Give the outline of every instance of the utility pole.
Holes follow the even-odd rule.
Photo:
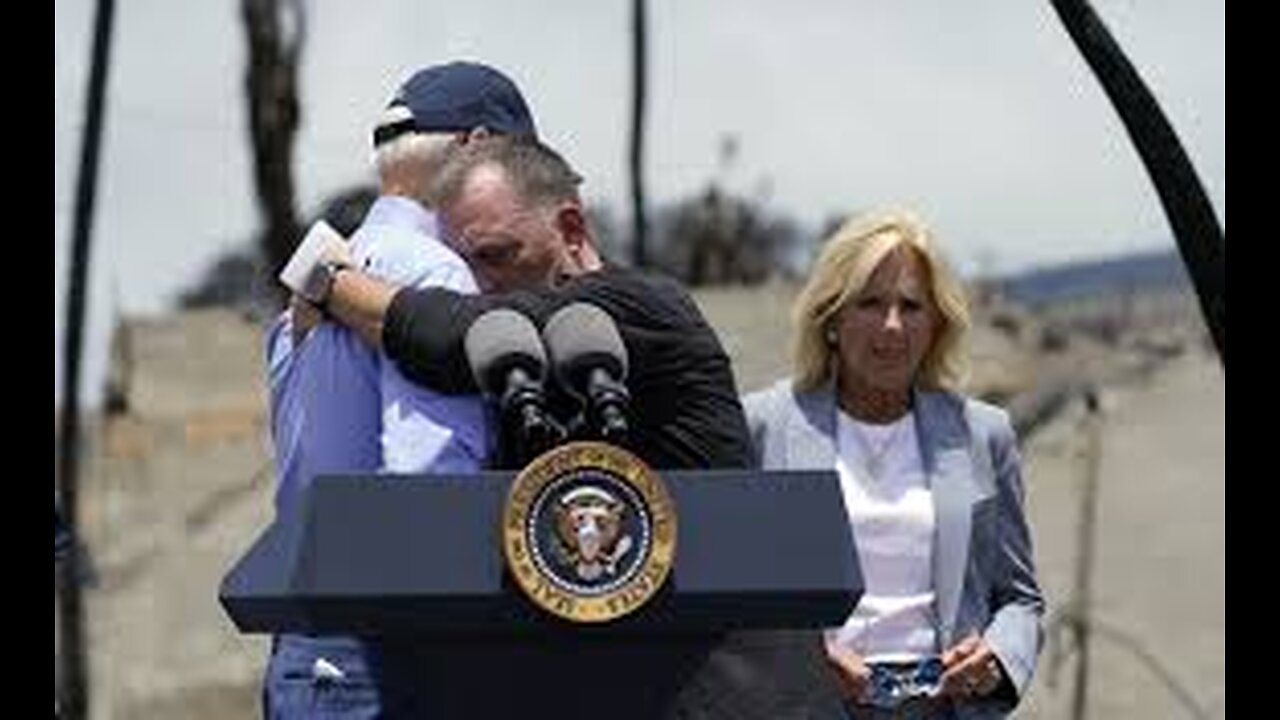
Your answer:
[[[1073,692],[1071,717],[1075,720],[1085,720],[1087,709],[1091,626],[1092,580],[1095,561],[1098,488],[1101,463],[1103,419],[1097,387],[1091,385],[1084,390],[1084,399],[1087,413],[1083,421],[1086,444],[1086,467],[1077,544],[1079,549],[1075,571],[1072,600],[1073,610],[1071,621],[1078,655]]]
[[[647,224],[643,175],[644,124],[647,84],[647,33],[645,0],[633,0],[632,48],[633,94],[629,163],[632,200],[633,236],[633,263],[636,268],[648,265],[647,244]]]
[[[82,139],[74,210],[71,266],[64,343],[63,405],[58,423],[56,489],[71,539],[64,562],[54,564],[58,596],[58,666],[61,683],[60,714],[66,720],[83,720],[88,714],[88,669],[83,598],[81,588],[78,494],[80,438],[79,389],[91,235],[105,106],[114,0],[98,0],[95,13],[86,104],[86,119]]]

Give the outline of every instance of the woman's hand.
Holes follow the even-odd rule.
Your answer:
[[[871,672],[860,655],[828,639],[826,643],[826,652],[829,663],[836,673],[839,679],[842,696],[855,702],[864,703],[870,699]]]
[[[975,633],[967,636],[942,655],[944,671],[941,681],[940,695],[959,701],[970,700],[990,694],[1003,682],[1004,674],[999,661],[987,641]]]

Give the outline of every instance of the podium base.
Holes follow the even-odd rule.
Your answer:
[[[371,642],[369,657],[383,709],[390,718],[525,718],[645,720],[685,718],[739,720],[790,718],[846,718],[833,674],[827,665],[818,631],[739,631],[727,634],[648,640],[564,639],[553,642],[515,643],[499,639],[481,640],[439,648],[404,640]]]

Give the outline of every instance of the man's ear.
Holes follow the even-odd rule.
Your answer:
[[[485,139],[493,135],[485,126],[480,126],[472,129],[463,136],[460,144],[465,145],[476,141]]]
[[[575,257],[579,257],[583,249],[590,245],[590,236],[584,210],[579,203],[572,201],[567,201],[560,204],[556,212],[555,221],[556,227],[569,250]]]

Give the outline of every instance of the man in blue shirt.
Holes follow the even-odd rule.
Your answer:
[[[317,323],[319,311],[297,300],[275,322],[266,337],[272,431],[279,482],[275,502],[278,517],[296,512],[302,490],[318,474],[386,471],[390,473],[473,472],[481,468],[489,448],[482,400],[472,395],[445,395],[408,382],[395,366],[336,323]],[[373,136],[381,193],[351,241],[351,255],[358,268],[399,285],[476,293],[476,284],[465,262],[438,239],[435,216],[428,206],[426,186],[454,150],[489,133],[536,135],[534,122],[517,87],[501,73],[484,65],[457,62],[424,69],[411,77],[392,100]],[[271,718],[312,717],[370,718],[401,714],[372,675],[377,646],[357,638],[281,635],[275,642],[264,685],[264,716]]]
[[[473,320],[494,307],[514,308],[540,325],[566,304],[588,301],[606,311],[614,320],[631,361],[626,382],[631,395],[628,447],[655,469],[746,468],[752,463],[749,434],[727,354],[688,292],[679,283],[659,275],[610,265],[601,257],[580,206],[579,176],[558,153],[534,139],[512,137],[476,142],[454,156],[432,189],[452,243],[465,253],[486,295],[468,296],[437,289],[423,291],[387,286],[358,271],[334,272],[326,283],[308,281],[325,273],[302,272],[298,288],[386,352],[410,377],[442,391],[471,392],[476,381],[464,358],[465,336]],[[448,717],[542,717],[710,718],[846,717],[816,631],[750,631],[701,636],[614,638],[585,634],[559,642],[460,642],[443,651],[425,645],[422,663],[434,662],[432,698]],[[578,409],[576,400],[549,395],[548,410],[564,422]],[[491,677],[508,692],[484,692]],[[339,261],[340,245],[327,260]]]

